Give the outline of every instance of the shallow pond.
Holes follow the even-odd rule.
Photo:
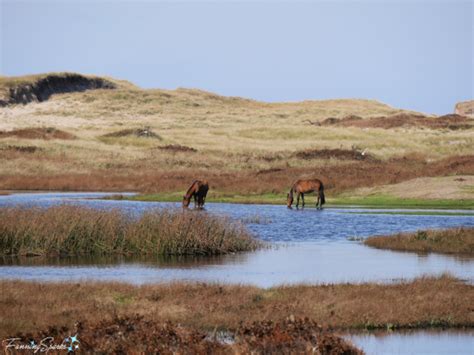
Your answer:
[[[369,248],[349,237],[365,237],[376,234],[389,234],[402,231],[414,231],[418,229],[460,226],[474,226],[474,213],[467,211],[468,215],[407,215],[367,213],[384,211],[371,209],[349,208],[290,210],[284,206],[264,205],[220,204],[208,203],[205,208],[208,213],[223,214],[244,222],[258,238],[269,242],[276,247],[255,252],[208,258],[128,258],[112,257],[95,259],[89,258],[47,259],[40,258],[0,259],[0,278],[9,278],[50,281],[61,281],[85,279],[124,281],[138,284],[178,280],[241,283],[249,283],[264,287],[276,285],[306,282],[313,283],[363,282],[367,281],[386,282],[408,279],[427,274],[432,275],[447,272],[474,283],[474,258],[386,251]],[[130,201],[97,200],[105,194],[91,193],[42,193],[38,194],[16,194],[0,196],[0,206],[13,205],[37,205],[46,206],[63,203],[71,203],[92,206],[98,208],[119,208],[136,214],[150,208],[179,208],[179,204]],[[404,210],[390,210],[391,213]]]
[[[474,331],[447,330],[439,331],[429,331],[413,331],[405,332],[401,331],[393,332],[372,332],[361,334],[350,335],[345,337],[353,342],[354,345],[364,350],[367,355],[400,354],[474,354]]]

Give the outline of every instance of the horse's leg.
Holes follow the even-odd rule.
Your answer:
[[[302,207],[304,208],[305,207],[304,194],[304,193],[301,194],[302,202]]]
[[[300,192],[297,193],[297,198],[296,207],[298,210],[299,206],[300,194]]]
[[[319,209],[320,209],[320,199],[319,190],[316,194],[317,199],[316,200],[316,208]]]

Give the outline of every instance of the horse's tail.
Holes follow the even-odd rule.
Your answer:
[[[322,183],[321,183],[320,187],[319,194],[321,201],[321,205],[325,204],[326,200],[325,201],[324,187]]]

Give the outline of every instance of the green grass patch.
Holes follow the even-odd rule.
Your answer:
[[[359,212],[355,211],[351,211],[349,212],[342,212],[348,214],[357,214],[380,215],[411,215],[420,216],[418,215],[425,216],[423,215],[430,216],[473,216],[474,218],[474,213],[462,212],[455,212],[433,211],[372,211],[374,212],[368,211],[363,211]]]
[[[327,202],[324,208],[336,208],[348,206],[358,206],[366,208],[381,208],[394,209],[398,208],[413,209],[457,209],[474,210],[474,200],[453,200],[441,199],[433,200],[411,199],[405,199],[388,196],[373,196],[352,198],[344,197],[339,197],[331,198],[326,196]],[[226,193],[214,191],[207,196],[207,202],[220,203],[266,204],[286,205],[286,193],[276,194],[271,193],[265,194],[255,194],[243,195]],[[181,202],[184,192],[167,192],[169,193],[147,194],[142,194],[124,197],[116,196],[107,198],[122,199],[137,201],[170,202]],[[314,199],[306,198],[306,208],[314,208],[315,203]],[[437,213],[446,214],[441,212],[425,212],[434,215]],[[422,214],[417,211],[412,214]],[[397,211],[396,214],[401,214]]]
[[[359,197],[355,198],[341,197],[333,199],[329,199],[329,205],[336,206],[362,206],[368,208],[404,208],[411,209],[409,208],[418,209],[428,208],[445,209],[474,209],[474,200],[460,200],[438,199],[404,199],[390,196],[376,195],[375,196]]]

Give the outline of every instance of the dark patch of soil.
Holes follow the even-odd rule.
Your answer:
[[[160,139],[161,141],[161,137],[150,129],[149,127],[144,127],[146,128],[136,129],[126,129],[106,134],[101,137],[105,137],[108,138],[117,137],[129,137],[131,136],[143,138],[151,138]]]
[[[363,120],[363,118],[359,116],[353,115],[349,115],[342,118],[340,119],[331,117],[326,119],[321,122],[321,125],[340,125],[341,123],[345,123],[345,124],[353,122],[357,122]]]
[[[389,116],[382,116],[373,118],[363,119],[357,116],[348,116],[340,119],[334,118],[329,118],[321,122],[321,125],[332,125],[348,127],[348,126],[364,128],[379,128],[388,129],[400,127],[421,127],[433,129],[448,129],[452,130],[465,129],[469,129],[474,127],[474,120],[467,117],[455,114],[450,114],[437,117],[429,117],[422,115],[406,113],[401,113]]]
[[[32,83],[18,85],[10,88],[6,99],[0,101],[0,107],[15,104],[26,104],[32,102],[40,102],[48,100],[54,94],[74,92],[81,92],[94,89],[115,89],[116,85],[112,82],[102,78],[92,78],[77,74],[67,73],[65,74],[51,74]]]
[[[171,144],[173,145],[168,145],[160,147],[158,147],[158,149],[166,151],[177,152],[188,152],[193,153],[198,151],[198,150],[194,148],[181,145],[177,144]]]
[[[42,151],[43,149],[39,147],[35,146],[22,146],[10,145],[6,145],[8,146],[1,147],[0,150],[5,151],[15,152],[26,153],[34,153],[38,151]]]
[[[11,131],[0,131],[0,138],[10,137],[14,136],[15,137],[26,139],[40,139],[47,140],[56,139],[71,140],[76,138],[73,134],[51,127],[45,128],[31,128],[19,129]]]
[[[314,149],[310,150],[307,150],[296,152],[295,155],[298,158],[307,160],[316,159],[328,159],[351,160],[361,160],[374,161],[378,160],[371,155],[364,151],[355,150],[333,149],[322,149],[320,150]]]
[[[106,353],[123,354],[132,353],[189,354],[225,354],[229,353],[252,354],[267,354],[271,353],[290,354],[296,353],[307,354],[362,354],[362,352],[340,337],[324,331],[314,322],[307,319],[298,320],[290,319],[275,323],[269,321],[255,322],[250,325],[241,325],[236,331],[235,343],[229,344],[224,344],[210,337],[204,332],[174,324],[170,322],[159,322],[145,319],[139,315],[132,317],[116,317],[111,320],[105,320],[95,324],[84,323],[78,322],[74,330],[63,327],[51,327],[45,331],[41,331],[35,334],[17,334],[14,338],[20,338],[23,343],[33,341],[37,342],[47,337],[54,337],[53,344],[71,344],[70,336],[78,335],[72,346],[78,346],[77,350],[87,353]]]
[[[285,169],[281,168],[271,168],[269,169],[265,169],[257,171],[256,175],[266,174],[270,174],[282,171]]]

